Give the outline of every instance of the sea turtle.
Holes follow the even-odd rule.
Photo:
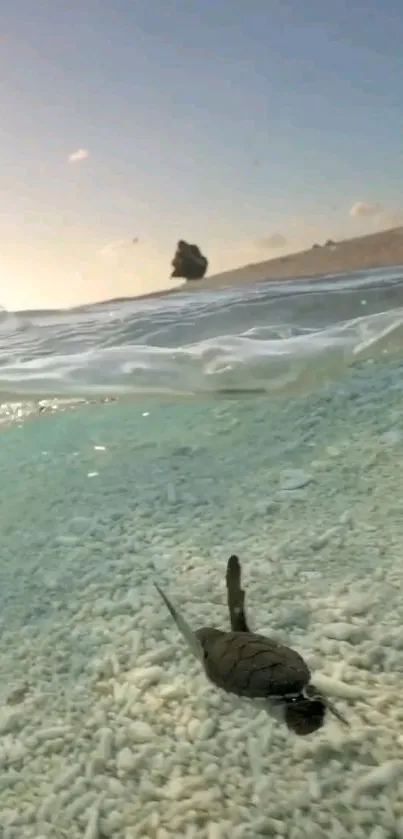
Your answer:
[[[208,627],[193,631],[158,584],[155,585],[193,654],[199,659],[209,680],[216,686],[229,693],[251,699],[266,699],[271,709],[281,710],[283,719],[289,729],[302,736],[312,733],[322,727],[328,709],[344,724],[349,725],[344,717],[313,687],[309,667],[299,653],[288,647],[250,630],[246,619],[244,606],[245,594],[241,587],[241,566],[237,556],[232,555],[228,561],[226,574],[227,598],[231,628],[231,632]]]

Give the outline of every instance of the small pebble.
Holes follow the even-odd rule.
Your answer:
[[[289,491],[303,488],[309,484],[313,479],[311,475],[303,470],[295,469],[296,470],[291,469],[283,471],[280,476],[280,486],[281,490]]]
[[[89,809],[88,819],[84,834],[83,835],[83,839],[99,839],[99,807],[100,806],[96,805]]]
[[[144,721],[139,720],[130,724],[130,741],[137,743],[144,743],[148,742],[154,738],[154,732],[152,728],[148,723]]]
[[[124,774],[128,774],[133,770],[136,765],[136,758],[132,751],[127,747],[125,747],[119,751],[116,761],[117,768],[120,773]]]
[[[331,639],[339,641],[347,641],[350,643],[357,643],[362,640],[363,632],[361,628],[349,623],[339,621],[341,622],[325,624],[325,625],[321,627],[321,633]]]
[[[381,440],[388,445],[392,445],[392,446],[396,445],[401,442],[403,438],[403,432],[399,429],[390,429],[390,430],[381,435]]]
[[[357,781],[353,789],[354,794],[366,793],[370,791],[379,790],[391,784],[399,777],[403,775],[403,760],[390,760],[376,767],[369,772],[361,776]]]

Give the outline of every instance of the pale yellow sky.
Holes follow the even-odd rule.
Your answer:
[[[259,13],[251,15],[248,4],[219,1],[171,3],[161,0],[122,3],[118,14],[114,3],[38,2],[19,0],[8,6],[1,23],[0,256],[0,304],[11,309],[68,306],[116,296],[134,295],[168,287],[171,259],[179,237],[197,243],[209,259],[209,275],[312,246],[313,242],[359,235],[385,223],[385,213],[400,209],[403,184],[401,145],[401,75],[397,70],[401,54],[401,14],[387,15],[379,2],[372,10],[365,39],[350,39],[351,31],[361,32],[362,10],[350,3],[348,16],[336,2],[307,16],[305,5],[294,2],[292,15],[285,14],[283,2],[258,1]],[[100,253],[111,241],[139,236],[141,246]]]
[[[153,241],[145,241],[134,244],[128,239],[104,242],[93,233],[66,232],[59,238],[42,236],[40,241],[17,239],[5,241],[0,250],[0,304],[8,309],[55,308],[71,306],[122,296],[134,296],[174,286],[169,277],[175,242],[171,246]],[[282,254],[311,247],[314,241],[323,242],[328,238],[358,235],[388,226],[392,220],[385,216],[370,217],[365,215],[355,219],[348,218],[342,229],[336,230],[330,221],[319,226],[315,219],[291,218],[278,229],[268,231],[268,242],[262,242],[261,237],[236,241],[215,238],[213,230],[207,241],[196,239],[210,260],[209,275],[250,263],[264,261]],[[284,236],[285,244],[280,248],[281,240]]]

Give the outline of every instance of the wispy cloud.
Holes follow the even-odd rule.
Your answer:
[[[109,256],[119,251],[124,248],[127,248],[133,244],[138,244],[138,239],[131,240],[127,239],[122,239],[120,240],[116,240],[108,243],[99,250],[99,255],[104,256]]]
[[[274,233],[266,237],[261,238],[257,243],[257,246],[262,249],[281,249],[287,245],[287,239],[280,233]]]
[[[359,219],[373,219],[375,224],[379,230],[400,226],[403,224],[403,211],[398,209],[384,209],[378,204],[370,204],[366,202],[357,201],[350,209],[349,214],[352,218]]]
[[[83,148],[79,148],[79,149],[69,154],[68,159],[69,162],[74,163],[80,162],[84,160],[89,157],[89,152],[88,150]]]
[[[356,201],[350,209],[349,214],[352,218],[367,218],[379,216],[381,212],[381,209],[379,205],[375,205],[362,201]]]

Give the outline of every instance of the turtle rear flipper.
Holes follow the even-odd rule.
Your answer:
[[[235,632],[251,632],[246,619],[244,607],[245,593],[241,587],[241,567],[239,559],[236,555],[231,555],[228,561],[226,575],[227,597],[231,628]]]

